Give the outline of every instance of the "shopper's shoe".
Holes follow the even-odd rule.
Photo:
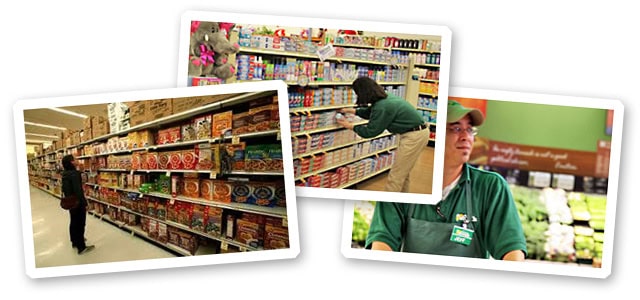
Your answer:
[[[91,251],[96,247],[94,245],[90,245],[88,246],[87,246],[83,249],[82,250],[78,249],[78,254],[81,255]]]

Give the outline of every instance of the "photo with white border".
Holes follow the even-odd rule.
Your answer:
[[[441,198],[441,190],[431,188],[442,184],[443,143],[437,142],[444,139],[442,128],[445,124],[443,119],[436,116],[446,114],[446,104],[436,99],[447,99],[451,45],[451,31],[444,26],[264,15],[195,11],[188,11],[182,15],[180,33],[177,83],[179,87],[247,81],[284,80],[289,88],[295,183],[298,196],[318,198],[417,203],[433,203]],[[371,77],[388,93],[403,98],[413,106],[420,124],[391,133],[387,131],[365,139],[351,130],[343,130],[336,115],[344,115],[355,126],[368,124],[367,120],[353,114],[345,114],[343,109],[355,107],[356,94],[351,89],[352,81],[359,77]],[[409,155],[409,138],[402,137],[409,131],[428,132],[428,140],[424,137],[428,163],[417,168],[410,164],[416,153]],[[208,26],[202,34],[198,30],[206,23],[214,23],[213,35]],[[321,97],[323,88],[331,90],[331,99]],[[387,180],[391,169],[395,171],[394,180]],[[396,153],[401,153],[403,159],[395,159]],[[288,71],[273,71],[280,66]],[[408,176],[417,183],[409,184]],[[335,97],[337,93],[350,96]],[[429,43],[430,38],[438,42]],[[403,167],[397,161],[405,162]]]
[[[484,172],[491,171],[503,177],[503,187],[508,185],[511,195],[500,206],[511,207],[510,213],[522,229],[522,243],[526,241],[526,255],[523,262],[491,258],[490,245],[480,249],[487,258],[462,254],[446,254],[445,250],[413,250],[409,252],[368,250],[376,240],[397,241],[407,246],[404,228],[406,211],[390,222],[396,215],[372,201],[346,201],[344,209],[342,252],[347,258],[511,271],[584,277],[607,278],[611,273],[624,108],[619,100],[550,95],[451,87],[449,100],[480,111],[486,119],[478,129],[468,163]],[[486,225],[471,235],[471,240],[484,233],[483,243],[495,245],[500,242],[497,237],[510,239],[497,233],[491,242],[488,237],[494,230]],[[455,215],[455,222],[451,217],[437,221],[424,214],[419,216],[432,221],[427,223],[458,223],[459,211],[452,211]],[[425,209],[445,208],[445,200],[454,201],[465,197],[448,197],[436,205],[423,205]],[[487,224],[496,218],[488,215],[487,210],[472,215]],[[461,182],[450,193],[463,195]],[[438,244],[453,243],[454,232],[449,231],[451,238]],[[497,227],[504,231],[508,224],[500,222]],[[437,248],[425,242],[422,248]],[[387,208],[388,203],[379,203]],[[406,204],[396,203],[396,207]],[[479,196],[473,200],[481,201]]]
[[[295,191],[293,177],[287,103],[276,99],[286,99],[286,85],[279,81],[267,81],[191,88],[176,88],[19,100],[13,106],[18,175],[26,273],[31,278],[55,277],[101,273],[287,259],[296,258],[300,251]],[[89,203],[87,219],[96,219],[114,225],[114,230],[130,232],[132,237],[174,253],[167,258],[147,259],[132,255],[137,259],[121,260],[109,261],[107,251],[119,245],[105,245],[100,239],[101,233],[88,231],[85,237],[88,243],[95,243],[95,250],[83,255],[76,254],[69,241],[68,213],[59,205],[61,182],[53,183],[45,178],[55,181],[61,170],[59,157],[73,155],[77,161],[90,160],[92,164],[103,159],[97,168],[89,167],[87,178],[93,173],[105,174],[120,171],[119,179],[101,178],[84,191]],[[190,141],[171,140],[155,143],[161,135],[155,131],[186,124],[195,118],[212,118],[216,114],[267,101],[272,112],[281,116],[281,123],[260,134],[233,136],[249,146],[253,138],[272,147],[274,155],[263,159],[276,168],[262,172],[254,170],[237,171],[234,152],[230,154],[231,168],[219,160],[226,145],[235,145],[230,136],[221,134],[216,137],[210,132],[215,129],[211,122],[199,124],[208,131]],[[79,130],[68,128],[64,136],[46,149],[39,145],[38,154],[27,156],[27,128],[36,125],[24,123],[26,116],[57,114],[56,108],[77,108],[108,105],[109,118],[99,118],[111,124],[97,126],[96,118],[89,117],[95,124],[90,133],[100,128],[97,135],[80,140]],[[136,152],[149,154],[163,151],[188,152],[195,148],[202,149],[196,155],[204,155],[206,148],[212,160],[202,168],[180,163],[181,169],[152,169],[150,160],[146,170],[132,167],[133,159],[123,166],[122,159],[107,162],[106,155],[133,156]],[[253,185],[249,190],[258,191],[256,183],[275,194],[243,197],[242,201],[231,200],[228,193],[221,193],[222,201],[214,191],[215,183],[211,183],[209,196],[184,196],[179,180],[187,181],[186,173],[200,175],[199,182],[219,181],[226,185],[223,190],[246,184]],[[202,224],[202,217],[197,223],[169,221],[169,207],[179,203],[192,207],[206,207],[205,211],[211,213],[210,223]],[[129,207],[136,202],[102,197],[101,193],[110,194],[118,191],[141,198],[149,196],[164,205],[164,214],[149,215],[144,208]],[[172,180],[167,191],[161,190],[160,184],[144,186],[121,188],[121,179],[135,174],[156,174]],[[45,206],[51,212],[36,220],[31,217],[36,207],[32,206],[32,194],[54,194]],[[36,256],[51,256],[52,252],[70,252],[62,257],[74,257],[60,264],[48,262],[47,266],[38,266]],[[131,138],[131,133],[144,132],[150,135],[139,140],[137,145],[118,144],[118,139]],[[143,219],[159,224],[156,228],[165,228],[164,240],[158,231],[141,229]],[[123,103],[134,104],[135,110],[118,111]],[[166,102],[182,106],[180,112],[167,109]],[[157,105],[163,116],[153,115],[151,106]],[[221,219],[223,211],[227,216],[233,215],[233,223]],[[202,253],[197,241],[204,241],[207,247]],[[47,244],[38,246],[34,240],[45,240]],[[179,174],[185,178],[173,180],[172,174]],[[167,233],[174,232],[178,240],[174,241]],[[105,187],[101,186],[104,180],[113,180]],[[239,181],[235,185],[230,182],[232,176]],[[93,255],[90,263],[82,257]],[[121,214],[129,215],[129,219],[121,220]],[[251,165],[252,161],[245,160],[241,165]],[[246,147],[264,148],[261,144]],[[140,123],[134,123],[136,113]],[[35,235],[50,235],[44,239]],[[49,219],[61,217],[64,221]],[[241,218],[245,228],[239,226]],[[136,220],[131,225],[127,220]],[[158,167],[161,160],[156,158]]]

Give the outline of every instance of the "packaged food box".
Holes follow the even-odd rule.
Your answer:
[[[148,232],[149,237],[153,239],[157,239],[158,237],[158,223],[157,221],[153,219],[149,219],[149,223]]]
[[[183,169],[182,156],[182,152],[180,151],[173,151],[168,153],[169,155],[168,169],[173,170],[179,170]]]
[[[264,244],[263,248],[266,250],[269,249],[284,249],[289,248],[289,241],[288,228],[268,223],[265,226]]]
[[[195,126],[196,132],[196,139],[200,140],[203,139],[208,139],[212,137],[212,116],[210,115],[205,115],[194,119]]]
[[[267,149],[266,145],[246,145],[245,159],[245,163],[246,163],[245,167],[247,171],[267,171],[267,162],[266,162],[269,157],[268,149]]]
[[[218,235],[222,234],[222,216],[223,212],[222,208],[209,206],[205,206],[205,233]]]
[[[196,132],[196,127],[193,122],[189,122],[182,125],[181,126],[181,133],[182,141],[190,141],[197,140],[198,138]]]
[[[236,240],[239,242],[252,247],[257,247],[262,246],[263,240],[263,228],[261,228],[260,224],[249,221],[242,219],[236,219]]]
[[[190,228],[197,231],[204,232],[204,224],[205,226],[204,217],[204,211],[205,207],[204,205],[196,204],[192,204],[191,217],[191,221]]]
[[[195,170],[197,167],[198,163],[198,159],[195,148],[193,149],[185,150],[181,151],[182,167],[183,169],[188,170]]]
[[[212,137],[218,137],[222,136],[227,137],[231,136],[232,131],[233,117],[232,111],[224,111],[226,112],[218,113],[213,115],[212,128]]]
[[[222,180],[213,180],[213,186],[214,200],[226,203],[230,203],[232,199],[231,193],[233,188],[230,182]]]
[[[274,182],[252,182],[252,191],[249,197],[248,202],[255,205],[271,207],[275,206],[276,201],[275,197],[276,187]]]
[[[244,113],[233,114],[232,121],[232,134],[234,135],[238,135],[250,132],[249,119],[249,113],[247,112],[242,112]]]
[[[245,170],[245,154],[246,142],[242,142],[235,144],[224,144],[227,151],[228,155],[232,157],[232,170],[241,171]]]
[[[214,200],[214,196],[213,189],[214,191],[213,185],[213,181],[210,179],[200,179],[200,197],[207,200],[212,201]]]
[[[200,191],[199,186],[200,188],[199,180],[196,178],[183,178],[182,180],[183,184],[182,195],[187,197],[194,198],[199,198],[200,196]]]
[[[158,167],[155,169],[161,170],[165,170],[169,169],[169,156],[172,154],[169,152],[158,152]],[[151,167],[151,166],[152,165],[148,166]]]
[[[249,198],[253,192],[253,187],[251,183],[247,181],[230,181],[232,189],[231,198],[233,202],[242,203],[249,203]]]
[[[158,241],[159,241],[163,243],[167,243],[168,239],[168,229],[166,224],[164,223],[158,223]]]

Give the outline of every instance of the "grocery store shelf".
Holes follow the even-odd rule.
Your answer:
[[[284,176],[284,172],[267,171],[261,172],[263,171],[232,171],[232,172],[221,174],[222,175],[245,175],[264,176]]]
[[[353,83],[353,81],[310,81],[305,85],[308,86],[351,86]],[[381,81],[376,81],[380,85],[406,85],[406,82],[402,81],[393,81],[389,82]],[[290,86],[297,86],[301,84],[296,81],[285,81],[286,84]],[[256,79],[252,80],[238,80],[235,82],[252,82],[266,80],[264,79]],[[277,80],[276,78],[272,80]]]
[[[256,251],[263,250],[265,249],[252,247],[231,239],[228,239],[220,235],[214,235],[205,233],[200,231],[194,230],[182,224],[171,221],[165,221],[166,224],[176,228],[196,234],[205,237],[220,241],[237,247],[243,250],[247,250]]]
[[[85,145],[107,140],[112,137],[124,135],[131,132],[157,127],[159,125],[169,124],[186,118],[194,117],[202,113],[209,111],[226,108],[230,106],[250,101],[256,99],[275,94],[276,90],[263,91],[244,93],[241,95],[235,96],[225,100],[208,104],[164,117],[155,120],[131,127],[131,128],[116,133],[112,133],[98,137],[80,144],[78,146]]]
[[[250,53],[268,55],[284,56],[300,58],[319,59],[318,54],[310,54],[295,52],[280,50],[274,50],[260,49],[245,47],[241,47],[239,52],[246,53]],[[365,64],[388,65],[393,65],[386,62],[365,60],[351,58],[341,57],[330,57],[325,60],[331,61],[346,62],[360,63]],[[399,65],[402,66],[407,66],[405,65]]]
[[[438,64],[417,64],[416,62],[415,66],[420,67],[435,67],[439,68],[441,66]]]
[[[161,193],[153,192],[144,195],[154,196],[159,198],[170,199],[204,205],[222,208],[225,209],[231,209],[239,211],[254,213],[276,217],[286,217],[287,215],[286,208],[282,207],[267,207],[250,204],[231,202],[227,203],[225,202],[213,201],[200,198],[194,198],[183,196],[179,196],[173,197],[170,195]]]
[[[420,78],[420,81],[423,82],[428,82],[439,83],[439,80],[432,79]]]
[[[56,194],[53,192],[44,188],[34,185],[31,185],[53,196],[57,198],[61,198],[61,195],[57,194]],[[42,182],[41,184],[43,184]]]
[[[391,169],[391,165],[387,167],[383,168],[380,170],[370,174],[351,182],[338,186],[337,189],[343,189],[373,177],[378,175]]]
[[[420,110],[431,111],[438,111],[434,108],[420,107],[418,107],[416,108]]]
[[[89,211],[90,214],[97,218],[101,220],[111,224],[121,229],[125,230],[134,234],[144,239],[162,247],[176,254],[184,256],[192,256],[190,252],[186,250],[176,246],[169,243],[164,243],[149,237],[149,235],[137,226],[133,226],[127,225],[123,222],[111,219],[109,215],[105,214],[100,214],[93,211]]]
[[[321,106],[305,107],[297,107],[289,108],[289,112],[293,114],[303,113],[301,114],[303,114],[307,112],[325,110],[332,110],[342,108],[348,108],[346,107],[354,108],[356,104],[342,104],[340,105],[325,105]]]
[[[360,157],[341,162],[339,164],[317,170],[307,173],[306,173],[295,178],[295,180],[301,180],[301,179],[320,174],[321,173],[355,162],[363,159],[369,157],[378,155],[378,154],[393,150],[393,149],[397,148],[397,145],[393,145],[393,146],[377,151],[367,154],[360,156]]]
[[[377,46],[369,45],[347,44],[333,44],[333,46],[338,47],[358,48],[369,49],[381,49],[394,50],[411,52],[428,53],[440,53],[440,51],[427,50],[423,49],[407,48],[391,47]]]
[[[143,193],[138,190],[115,187],[101,186],[97,184],[85,183],[88,185],[116,190],[126,192],[136,193],[149,196],[166,199],[170,199],[204,205],[223,208],[224,209],[230,209],[247,212],[254,213],[276,217],[287,217],[287,212],[285,207],[266,207],[257,205],[233,202],[227,203],[217,201],[213,201],[200,198],[194,198],[183,196],[172,197],[171,195],[157,192]],[[86,197],[93,200],[107,205],[116,206],[112,204],[110,204],[92,197]]]
[[[322,132],[334,130],[339,129],[347,129],[339,125],[333,125],[335,126],[331,126],[319,128],[303,131],[292,132],[292,137],[294,137],[312,134]],[[355,125],[359,125],[369,123],[367,122],[369,121],[365,120],[364,121],[356,122],[352,123]]]
[[[384,133],[373,138],[361,139],[360,139],[350,142],[343,144],[330,147],[307,152],[293,156],[294,159],[313,155],[322,153],[341,148],[352,145],[361,143],[391,135],[391,133],[387,132]]]
[[[234,139],[232,138],[237,137],[240,139],[243,139],[266,136],[277,135],[280,130],[278,129],[265,131],[247,133],[234,136],[219,138],[203,139],[191,141],[182,142],[166,144],[158,145],[153,145],[145,147],[136,148],[103,153],[87,155],[77,157],[78,159],[119,154],[127,153],[131,153],[135,151],[145,151],[162,149],[169,148],[173,148],[198,144],[205,143],[215,143],[221,141]]]

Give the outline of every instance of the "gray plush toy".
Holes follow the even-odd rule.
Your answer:
[[[229,42],[227,35],[234,25],[230,23],[204,22],[192,22],[192,32],[190,42],[190,53],[189,76],[214,76],[223,79],[227,79],[231,77],[235,74],[235,67],[232,63],[228,62],[228,55],[239,51],[239,44],[233,44]]]

